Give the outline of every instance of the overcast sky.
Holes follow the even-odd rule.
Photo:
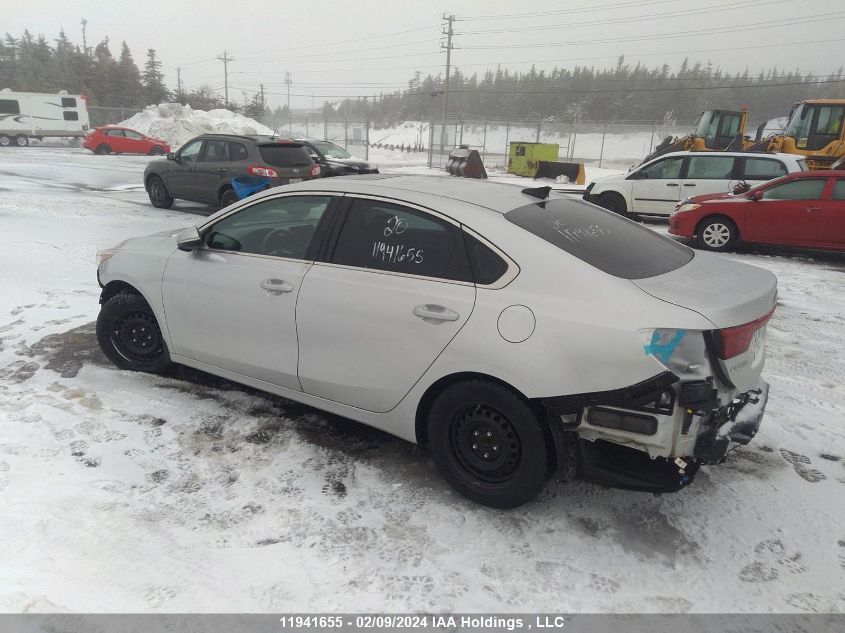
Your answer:
[[[226,50],[235,59],[229,65],[229,99],[243,102],[245,90],[253,91],[263,82],[272,107],[286,102],[285,72],[291,72],[291,107],[318,106],[330,96],[369,95],[404,87],[416,69],[424,74],[443,72],[446,56],[440,49],[443,12],[456,15],[453,61],[466,75],[499,66],[524,72],[534,63],[537,67],[612,66],[619,55],[652,66],[665,62],[677,69],[684,57],[708,61],[732,73],[774,66],[822,74],[834,71],[843,63],[845,2],[836,0],[538,0],[520,3],[509,0],[417,1],[360,0],[234,1],[206,0],[73,0],[69,2],[34,0],[13,5],[5,0],[1,30],[19,37],[27,27],[34,35],[43,34],[52,42],[61,27],[76,43],[82,40],[80,20],[86,18],[89,47],[109,36],[116,57],[122,40],[127,41],[138,65],[142,66],[147,48],[154,48],[163,62],[167,85],[176,87],[176,68],[181,66],[183,83],[189,89],[204,85],[223,90],[223,63],[215,58]]]

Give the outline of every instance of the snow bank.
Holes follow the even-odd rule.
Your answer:
[[[119,123],[119,125],[131,128],[150,136],[162,139],[168,142],[174,150],[195,136],[206,133],[257,134],[273,134],[272,130],[252,119],[225,109],[216,109],[208,111],[194,110],[189,106],[176,103],[166,103],[157,105],[148,106],[145,110]]]

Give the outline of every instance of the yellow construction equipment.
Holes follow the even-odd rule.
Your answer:
[[[830,169],[832,165],[845,155],[845,99],[802,100],[793,105],[786,128],[783,133],[760,140],[748,149],[804,155],[809,169]]]
[[[753,142],[745,137],[745,132],[748,115],[747,107],[743,107],[741,111],[719,110],[707,110],[699,114],[696,123],[694,133],[681,137],[667,137],[644,159],[643,163],[663,154],[680,151],[739,151]]]

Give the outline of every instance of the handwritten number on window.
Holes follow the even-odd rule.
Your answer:
[[[399,235],[405,232],[407,228],[407,221],[395,215],[388,219],[388,221],[383,233],[385,237],[389,237],[393,235]]]

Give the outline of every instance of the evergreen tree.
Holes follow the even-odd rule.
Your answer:
[[[158,104],[169,100],[170,94],[164,83],[164,76],[161,70],[161,63],[157,58],[155,49],[148,49],[147,54],[147,58],[141,78],[143,86],[143,94],[146,104]]]
[[[129,48],[125,41],[122,42],[120,59],[117,65],[116,86],[116,95],[117,101],[116,105],[123,107],[140,108],[144,106],[143,88],[141,81],[140,73],[133,59]]]

